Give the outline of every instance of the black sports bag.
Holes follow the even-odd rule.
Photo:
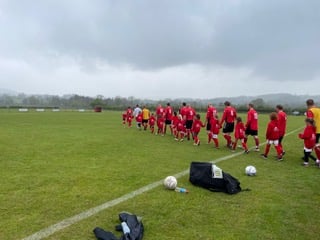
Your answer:
[[[235,178],[229,174],[223,171],[222,172],[222,178],[215,178],[213,172],[213,165],[212,163],[204,162],[192,162],[190,168],[190,172],[189,181],[193,184],[207,189],[211,191],[220,192],[224,192],[230,194],[235,194],[241,191],[240,182]]]

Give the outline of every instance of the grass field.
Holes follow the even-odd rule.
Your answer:
[[[163,137],[152,135],[147,131],[139,131],[135,128],[123,128],[121,121],[121,113],[106,111],[101,113],[85,112],[25,112],[1,111],[0,126],[0,176],[1,180],[0,193],[0,240],[22,239],[54,224],[165,178],[166,176],[180,173],[189,169],[191,161],[213,161],[232,154],[228,148],[214,149],[212,145],[205,144],[206,140],[204,128],[199,136],[203,143],[198,147],[187,141],[181,143],[175,142],[169,134]],[[306,168],[300,166],[303,148],[303,142],[296,136],[304,124],[303,117],[289,116],[287,132],[291,134],[285,137],[284,142],[286,154],[282,162],[274,161],[275,149],[271,150],[269,160],[263,160],[259,153],[251,151],[248,155],[242,154],[216,164],[225,171],[238,178],[243,188],[248,188],[252,190],[234,195],[215,193],[193,186],[188,180],[188,173],[178,178],[179,185],[189,189],[189,194],[176,193],[159,186],[97,213],[50,235],[45,239],[95,239],[92,230],[97,226],[116,233],[113,226],[118,224],[118,212],[129,211],[142,217],[145,228],[145,239],[159,240],[182,239],[318,239],[320,219],[319,208],[319,179],[320,169],[313,166]],[[268,115],[260,115],[260,134],[261,144],[265,141],[264,134]],[[258,173],[256,177],[247,177],[243,171],[248,164],[256,166]],[[249,137],[248,145],[253,147],[253,139]],[[224,147],[225,141],[220,137],[220,144]]]

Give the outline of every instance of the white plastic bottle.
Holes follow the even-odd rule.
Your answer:
[[[130,229],[127,224],[126,222],[122,222],[121,224],[124,235],[125,234],[129,233],[128,234],[130,233]]]

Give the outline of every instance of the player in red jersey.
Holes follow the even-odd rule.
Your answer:
[[[279,144],[279,136],[280,138],[279,130],[278,126],[277,113],[273,112],[270,115],[270,120],[267,126],[266,135],[267,143],[264,154],[262,154],[262,157],[266,159],[270,150],[271,145],[273,144],[277,152],[277,155],[278,161],[284,160],[282,158],[282,149],[280,145]]]
[[[305,119],[306,126],[303,132],[298,135],[299,138],[304,140],[304,157],[302,158],[304,161],[303,166],[309,166],[309,158],[310,158],[316,161],[317,159],[311,154],[316,144],[316,140],[315,123],[313,119],[308,118]]]
[[[176,139],[177,137],[177,127],[179,120],[178,115],[177,117],[177,112],[174,112],[172,118],[172,122],[171,126],[173,133],[173,135]]]
[[[232,139],[231,134],[234,130],[234,123],[237,116],[237,114],[235,108],[232,107],[230,102],[229,101],[225,101],[224,106],[225,104],[225,108],[223,114],[223,115],[220,122],[220,126],[223,126],[223,133],[224,137],[227,141],[227,147],[232,147]]]
[[[217,116],[217,111],[215,107],[212,104],[208,104],[206,116],[206,121],[205,121],[207,133],[208,139],[207,143],[209,144],[210,143],[212,138],[211,129],[211,124],[210,126],[211,119],[215,117],[216,114]]]
[[[186,122],[186,130],[187,140],[190,140],[190,136],[194,118],[196,114],[195,110],[189,105],[187,105],[185,118]]]
[[[200,144],[200,140],[198,136],[200,132],[201,128],[201,127],[205,127],[205,125],[200,119],[200,114],[196,114],[195,118],[192,125],[192,132],[194,140],[194,145],[195,145],[199,146]]]
[[[126,125],[127,113],[126,109],[122,114],[122,122],[124,128]]]
[[[245,142],[247,143],[248,136],[250,135],[254,137],[256,148],[255,146],[255,151],[259,151],[259,147],[258,128],[258,114],[254,108],[254,105],[251,103],[248,104],[247,121],[245,125],[246,129],[245,134]]]
[[[127,117],[127,121],[128,127],[131,127],[132,125],[133,112],[130,106],[127,108],[127,114],[126,112]]]
[[[319,143],[320,137],[320,108],[316,106],[313,99],[308,99],[306,102],[307,107],[307,111],[306,112],[307,118],[313,119],[315,123],[316,133],[316,143]]]
[[[246,143],[245,142],[245,127],[243,122],[242,121],[241,117],[237,117],[236,121],[237,120],[235,128],[235,141],[234,141],[232,150],[235,151],[237,144],[238,140],[242,141],[241,142],[242,147],[245,151],[245,153],[249,153],[249,151]]]
[[[182,115],[183,120],[186,120],[186,116],[187,106],[185,102],[183,102],[182,105],[179,110],[179,114]]]
[[[160,103],[156,109],[157,126],[158,127],[157,132],[157,134],[161,134],[163,136],[164,134],[163,129],[164,131],[165,117],[165,111],[161,104]]]
[[[136,119],[136,123],[138,130],[141,130],[143,117],[142,111],[138,111],[136,114],[135,121]]]
[[[164,130],[164,134],[166,134],[167,126],[168,125],[170,129],[171,135],[173,134],[172,125],[173,109],[170,104],[171,103],[167,103],[167,107],[165,109],[165,121]]]
[[[279,140],[279,144],[283,150],[282,156],[283,154],[284,156],[285,152],[283,148],[282,142],[286,132],[286,130],[287,116],[283,109],[283,106],[281,105],[277,105],[276,108],[277,116],[278,120],[279,134],[280,135]]]
[[[184,139],[186,132],[185,124],[185,120],[183,120],[183,118],[181,114],[178,115],[177,130],[177,134],[175,140],[180,141],[184,141]]]
[[[218,137],[220,130],[220,123],[218,117],[218,116],[216,113],[212,119],[211,117],[210,124],[210,132],[211,138],[213,141],[216,149],[217,148],[218,150],[219,146],[219,141]]]
[[[149,124],[150,131],[153,135],[154,133],[154,131],[156,119],[153,112],[152,114],[151,112],[151,115],[148,122]]]

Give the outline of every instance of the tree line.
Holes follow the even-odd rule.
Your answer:
[[[169,98],[161,100],[143,99],[136,98],[132,96],[128,97],[123,97],[119,96],[113,97],[105,97],[101,95],[97,95],[96,97],[81,96],[76,94],[59,96],[55,95],[28,95],[24,94],[12,95],[4,94],[0,96],[0,108],[33,108],[66,109],[93,109],[96,107],[100,107],[104,110],[117,110],[122,111],[131,106],[133,109],[137,104],[141,106],[146,105],[152,112],[156,108],[158,104],[162,104],[164,106],[169,102],[174,109],[179,109],[182,102],[186,102],[191,105],[199,111],[205,111],[209,102],[215,105],[219,111],[222,111],[224,107],[224,103],[221,98],[217,100],[211,99],[169,99]],[[270,112],[274,111],[275,105],[267,102],[261,98],[257,98],[249,101],[254,104],[256,109],[260,112],[270,113]],[[306,110],[303,105],[294,107],[284,105],[286,112],[290,114],[295,111],[302,113]],[[227,98],[224,100],[230,100],[239,112],[247,112],[247,104],[243,103],[232,102],[232,98]]]

